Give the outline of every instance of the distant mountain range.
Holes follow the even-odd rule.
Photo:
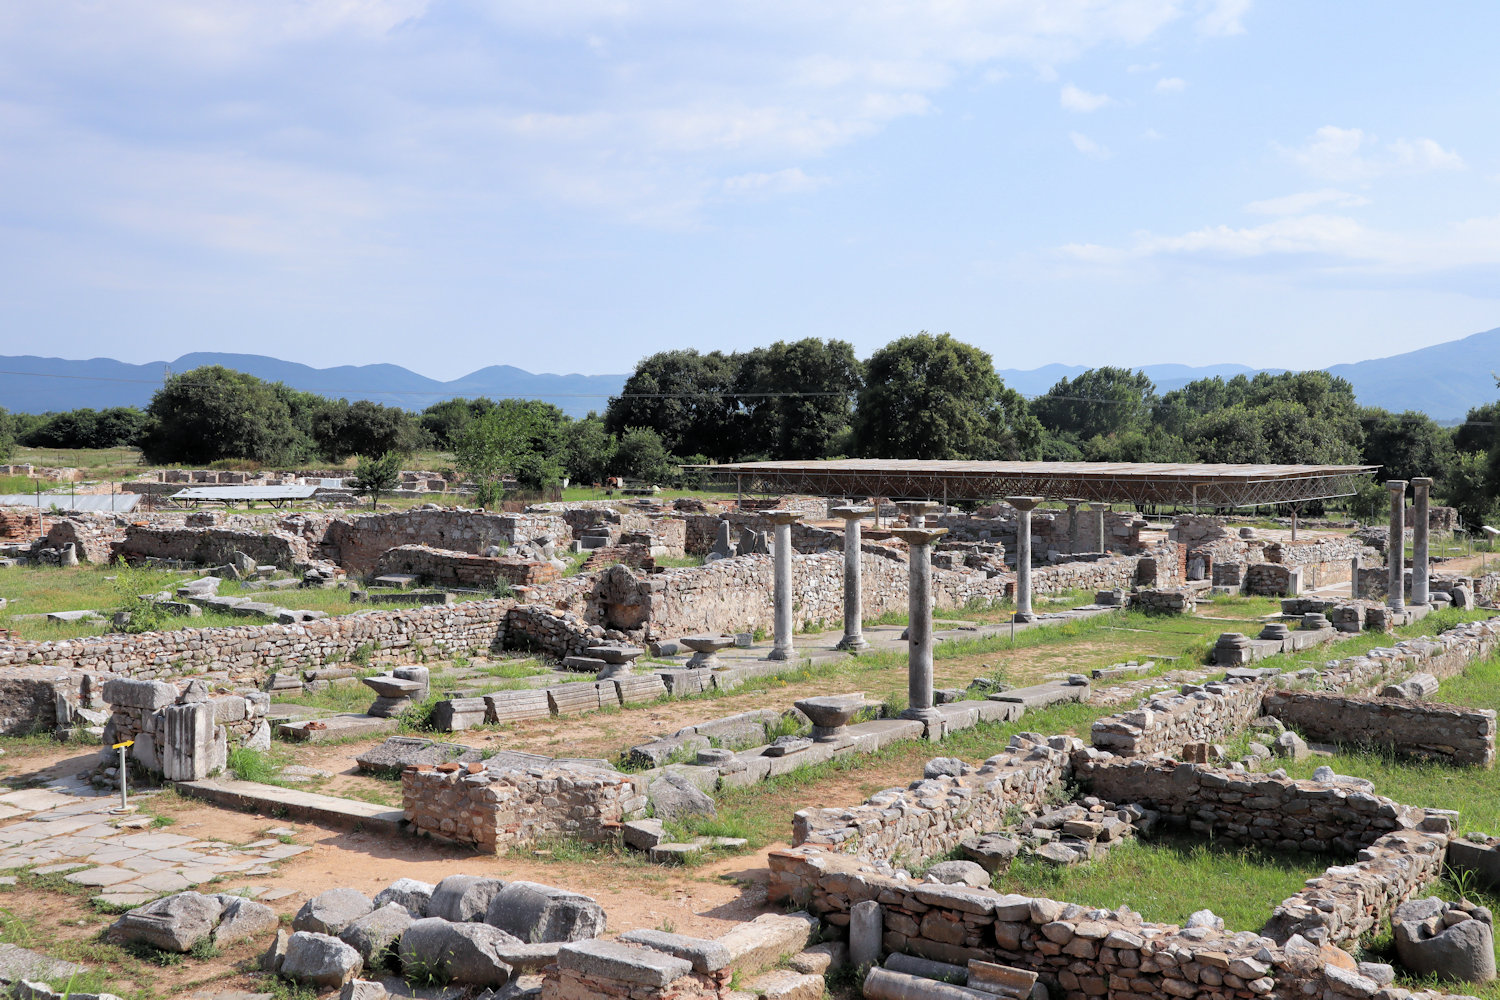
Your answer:
[[[259,355],[198,352],[170,361],[135,365],[104,358],[73,360],[27,356],[0,356],[0,405],[14,412],[42,412],[83,407],[145,406],[170,370],[178,373],[204,365],[221,365],[332,398],[365,399],[418,411],[445,398],[476,396],[538,398],[552,403],[574,417],[604,408],[610,396],[620,391],[627,375],[536,374],[507,365],[490,366],[448,382],[427,378],[398,365],[378,364],[320,369]],[[1444,423],[1462,420],[1469,408],[1500,399],[1494,373],[1500,366],[1500,330],[1496,329],[1390,357],[1332,366],[1326,370],[1352,382],[1359,402],[1396,411],[1419,410]],[[1286,371],[1227,364],[1198,367],[1166,364],[1141,366],[1162,394],[1200,378]],[[1060,379],[1080,374],[1086,367],[1052,364],[1034,370],[999,370],[1005,383],[1028,397],[1043,393]]]

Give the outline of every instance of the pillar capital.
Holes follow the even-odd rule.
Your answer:
[[[1411,486],[1415,489],[1428,489],[1433,485],[1434,481],[1431,477],[1415,477],[1410,480]]]
[[[1088,506],[1091,510],[1100,511],[1104,511],[1110,508],[1111,504],[1103,502],[1089,502]]]
[[[894,503],[906,515],[922,515],[935,510],[941,505],[936,502],[928,500],[902,500]]]
[[[911,545],[930,545],[938,538],[948,533],[949,529],[945,528],[916,528],[906,527],[889,529],[891,534]]]
[[[830,516],[841,518],[847,521],[852,520],[858,520],[875,513],[875,508],[854,505],[831,507],[828,512]]]
[[[1385,481],[1385,488],[1393,492],[1404,492],[1407,485],[1407,480],[1393,480]]]
[[[762,512],[762,515],[775,524],[791,524],[801,520],[804,515],[800,512],[792,510],[777,509]]]
[[[1007,503],[1018,510],[1023,511],[1030,511],[1040,504],[1044,498],[1036,496],[1013,496],[1005,498]]]
[[[1069,509],[1075,509],[1087,502],[1080,498],[1068,498],[1063,501]]]

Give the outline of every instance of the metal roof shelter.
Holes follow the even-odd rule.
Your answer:
[[[71,495],[23,493],[19,494],[0,494],[0,506],[31,507],[45,511],[54,507],[66,511],[109,512],[129,512],[135,510],[141,499],[141,495],[132,493]]]
[[[843,459],[838,460],[754,462],[690,467],[705,470],[743,491],[840,496],[974,500],[989,500],[1011,496],[1038,496],[1052,500],[1078,499],[1095,502],[1222,507],[1298,502],[1352,495],[1363,477],[1377,470],[1376,466],[1259,465],[1154,463],[1022,462]]]
[[[262,501],[278,507],[289,501],[312,499],[317,490],[317,486],[297,485],[260,486],[247,485],[243,486],[212,486],[188,488],[171,495],[169,499],[178,503],[223,503],[227,505],[239,502]]]

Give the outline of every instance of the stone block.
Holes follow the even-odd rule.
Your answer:
[[[588,978],[612,980],[648,987],[661,988],[692,972],[692,965],[688,960],[641,946],[595,940],[567,944],[558,951],[557,962],[559,969],[578,973]]]
[[[729,949],[717,941],[651,929],[637,929],[621,934],[618,940],[646,947],[689,961],[694,972],[705,974],[715,973],[729,966],[732,959]]]
[[[103,684],[102,698],[107,704],[139,709],[154,712],[174,703],[179,695],[174,685],[159,681],[119,679],[110,679]]]

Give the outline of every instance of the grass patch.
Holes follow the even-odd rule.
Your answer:
[[[1305,880],[1321,874],[1332,861],[1309,855],[1276,856],[1247,847],[1223,845],[1210,841],[1169,838],[1146,842],[1129,840],[1112,849],[1104,858],[1074,867],[1058,868],[1032,858],[1018,858],[1008,871],[993,878],[995,889],[1109,909],[1128,904],[1148,921],[1183,924],[1194,910],[1210,907],[1232,931],[1258,931],[1270,917],[1275,904],[1303,889]]]

